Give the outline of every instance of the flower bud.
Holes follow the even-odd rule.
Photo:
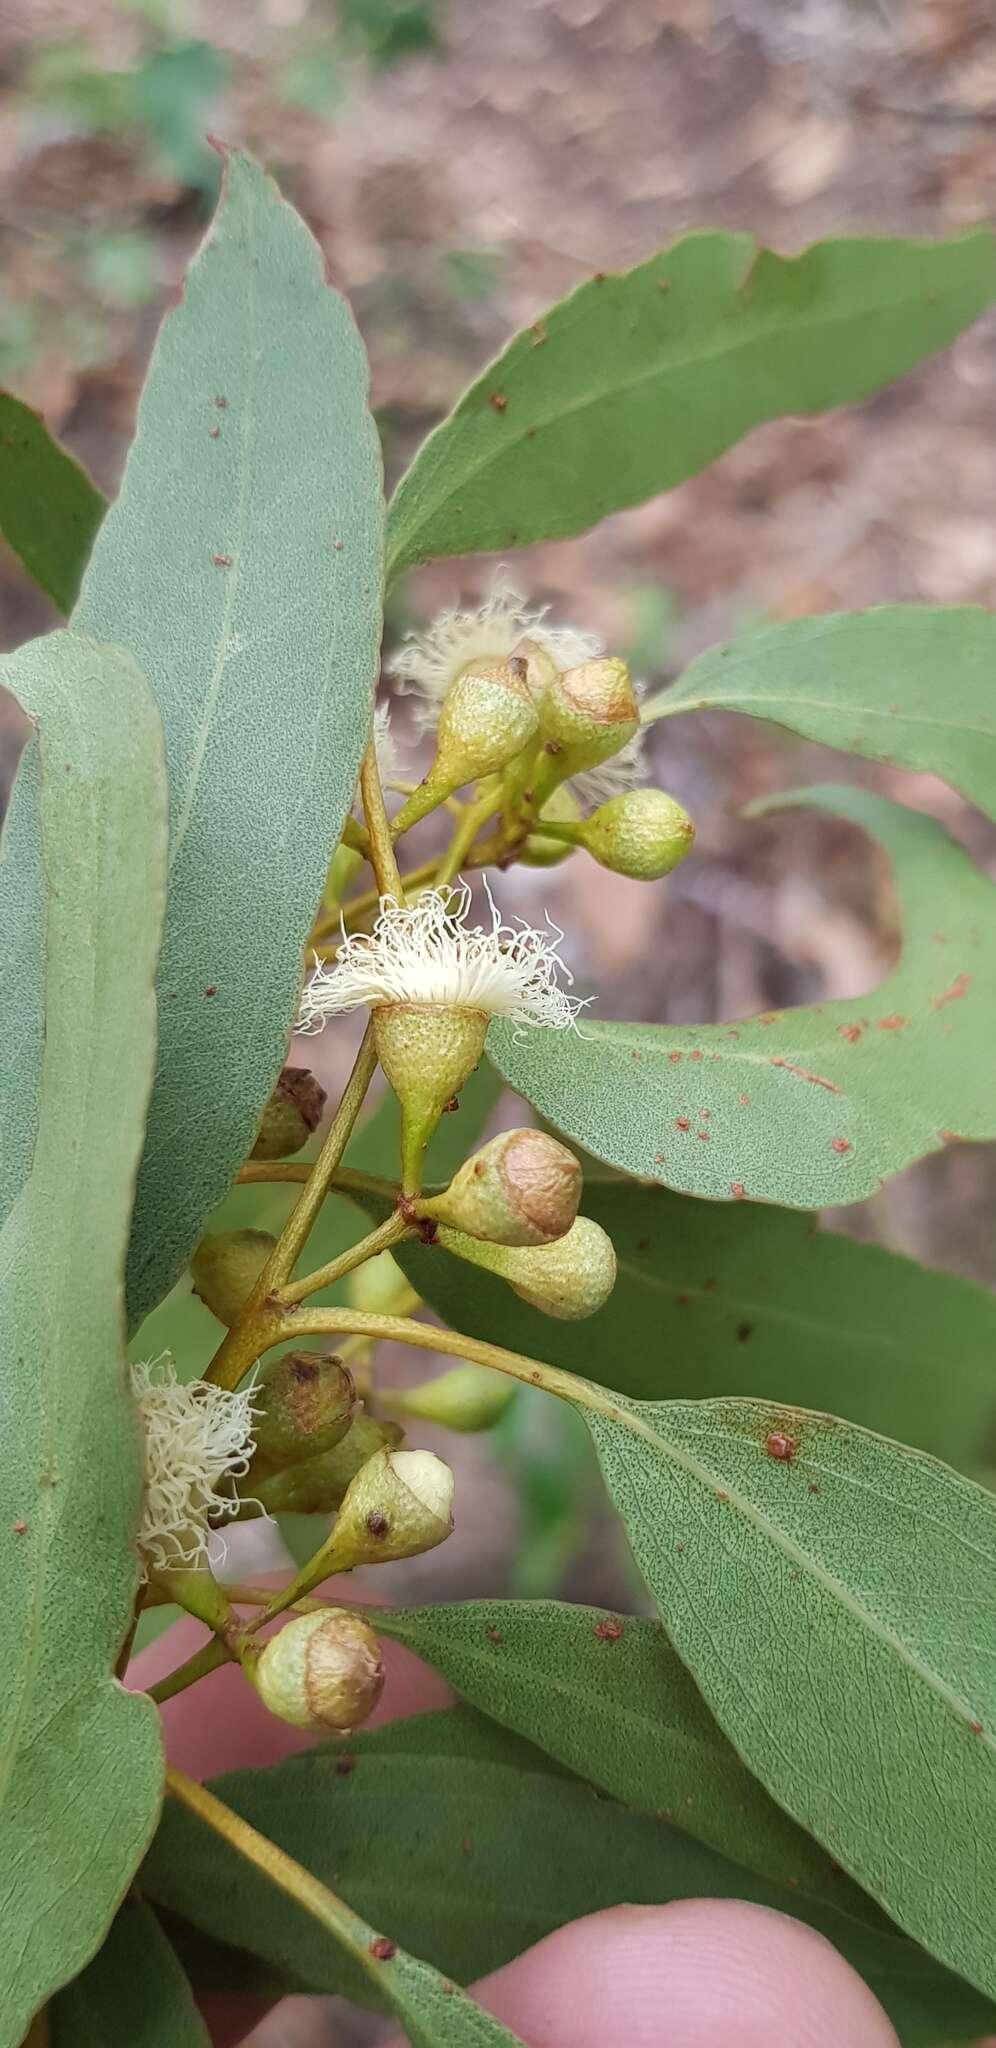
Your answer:
[[[684,808],[662,790],[642,786],[608,799],[585,820],[578,833],[579,841],[606,869],[637,879],[657,879],[672,871],[692,848],[696,827]]]
[[[317,1128],[326,1099],[326,1092],[309,1069],[289,1066],[283,1069],[265,1107],[250,1157],[259,1160],[276,1160],[298,1152]]]
[[[395,833],[403,831],[461,786],[504,768],[538,733],[537,709],[526,683],[527,662],[517,657],[506,659],[480,659],[470,662],[449,687],[438,718],[435,758],[422,784],[403,805],[394,822]]]
[[[402,1441],[404,1433],[397,1423],[374,1420],[361,1409],[355,1415],[345,1435],[331,1450],[290,1464],[280,1471],[253,1479],[253,1492],[261,1506],[269,1513],[331,1514],[339,1508],[353,1479],[375,1453],[385,1447],[394,1447]]]
[[[343,1500],[334,1530],[334,1569],[349,1569],[359,1564],[393,1561],[422,1553],[442,1542],[452,1530],[453,1474],[443,1460],[426,1450],[394,1450],[383,1448],[368,1460],[353,1480]]]
[[[485,1011],[430,1002],[402,1002],[380,1005],[372,1011],[373,1036],[378,1058],[401,1109],[401,1159],[404,1192],[418,1191],[426,1148],[446,1107],[459,1092],[482,1057],[491,1016]]]
[[[547,1133],[529,1127],[501,1133],[465,1162],[443,1194],[419,1202],[417,1215],[445,1224],[476,1238],[506,1246],[534,1246],[548,1243],[564,1235],[574,1222],[582,1189],[582,1171],[574,1154]]]
[[[518,640],[512,652],[512,659],[518,659],[525,662],[525,680],[527,688],[535,703],[539,703],[543,691],[555,681],[560,672],[552,653],[529,635]]]
[[[339,1608],[294,1617],[266,1642],[256,1662],[247,1669],[264,1704],[275,1716],[295,1727],[347,1733],[367,1719],[381,1696],[385,1673],[378,1640],[363,1618]]]
[[[542,813],[526,838],[519,855],[520,862],[533,867],[546,867],[554,865],[567,858],[573,850],[573,845],[545,834],[543,830],[544,821],[569,827],[582,824],[582,810],[572,791],[562,783],[553,791],[544,805]]]
[[[211,1312],[222,1322],[231,1326],[237,1319],[277,1241],[271,1234],[249,1229],[234,1232],[205,1235],[190,1261],[194,1292]]]
[[[492,1428],[502,1417],[516,1394],[516,1383],[501,1373],[475,1364],[465,1364],[444,1372],[435,1378],[411,1389],[379,1389],[379,1400],[407,1415],[462,1433],[478,1432]]]
[[[389,1251],[383,1251],[353,1270],[345,1280],[345,1292],[349,1305],[364,1312],[409,1317],[420,1304],[420,1298],[408,1281]]]
[[[289,1352],[268,1363],[252,1391],[256,1416],[254,1427],[258,1463],[254,1460],[252,1470],[254,1479],[260,1469],[278,1468],[301,1459],[320,1455],[340,1442],[349,1430],[357,1403],[352,1377],[338,1357],[305,1350]]]
[[[595,766],[619,752],[639,729],[639,708],[626,664],[617,658],[595,658],[558,674],[544,689],[538,706],[540,725],[548,757],[537,779],[540,801],[558,783],[575,774]]]
[[[597,1222],[579,1215],[568,1232],[551,1244],[517,1248],[484,1243],[444,1227],[439,1229],[438,1242],[451,1252],[504,1278],[519,1297],[546,1314],[561,1319],[580,1319],[595,1313],[609,1297],[616,1278],[616,1258],[611,1240]]]

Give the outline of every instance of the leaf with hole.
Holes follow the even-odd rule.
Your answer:
[[[155,1023],[153,981],[164,894],[167,807],[161,734],[150,697],[130,656],[60,631],[0,663],[0,679],[36,724],[15,786],[6,857],[43,915],[43,943],[29,930],[22,956],[10,959],[3,996],[43,1019],[40,1076],[3,1069],[0,1122],[19,1162],[0,1236],[0,1404],[4,1417],[0,1518],[4,1549],[0,1802],[6,1890],[0,2045],[19,2048],[34,2010],[92,1957],[147,1843],[158,1811],[163,1771],[157,1716],[148,1700],[126,1694],[111,1676],[134,1606],[142,1457],[138,1420],[127,1388],[123,1320],[123,1276],[132,1193],[153,1066]]]
[[[130,1320],[135,1325],[172,1285],[252,1143],[296,1014],[304,945],[329,858],[351,800],[369,724],[380,629],[382,523],[379,445],[367,404],[367,366],[351,313],[326,281],[321,253],[304,224],[250,158],[231,153],[216,217],[187,275],[184,299],[163,324],[145,387],[121,493],[104,523],[74,617],[83,631],[130,646],[147,675],[164,721],[170,781],[170,894],[159,975],[160,1035],[156,1078],[136,1202],[128,1285]]]
[[[875,1192],[882,1180],[954,1138],[996,1138],[996,1097],[991,1082],[991,1020],[996,1002],[996,887],[934,821],[856,787],[829,784],[781,797],[767,808],[802,802],[865,827],[890,855],[902,913],[905,943],[898,967],[871,993],[727,1023],[680,1027],[582,1020],[577,1035],[528,1032],[494,1021],[487,1049],[509,1083],[562,1131],[614,1166],[690,1194],[722,1200],[750,1198],[801,1208],[856,1202]]]

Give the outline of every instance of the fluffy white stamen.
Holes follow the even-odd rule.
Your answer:
[[[422,700],[415,713],[423,730],[433,727],[449,687],[470,661],[485,658],[506,659],[524,636],[532,639],[549,654],[559,669],[567,669],[602,653],[598,638],[569,627],[555,627],[546,623],[547,606],[535,611],[526,610],[524,596],[507,582],[501,569],[495,574],[489,596],[477,611],[444,610],[422,634],[409,634],[404,645],[387,665],[403,687],[415,691]]]
[[[391,725],[389,701],[384,700],[375,704],[372,725],[372,732],[380,782],[385,794],[398,782],[401,770],[395,738]],[[353,808],[356,816],[362,818],[362,804],[358,786]]]
[[[567,786],[575,795],[584,810],[594,809],[614,796],[625,793],[642,784],[646,776],[645,747],[645,733],[641,727],[616,754],[593,768],[581,772],[570,779]]]
[[[335,960],[329,967],[319,962],[304,995],[299,1030],[320,1031],[329,1016],[367,1004],[373,1007],[410,1003],[473,1009],[512,1019],[516,1024],[569,1028],[583,1004],[558,984],[558,973],[570,984],[573,978],[556,951],[563,936],[551,923],[552,938],[527,926],[504,925],[488,890],[492,929],[466,924],[471,902],[471,889],[464,885],[423,892],[405,907],[384,896],[372,933],[344,935]]]
[[[246,1475],[255,1446],[252,1435],[253,1405],[251,1389],[231,1392],[201,1380],[179,1385],[172,1360],[167,1355],[151,1363],[137,1362],[130,1366],[131,1385],[142,1420],[145,1442],[145,1489],[138,1543],[145,1571],[222,1562],[227,1550],[214,1525],[236,1513],[240,1502],[235,1494],[216,1491],[223,1478],[238,1480]]]

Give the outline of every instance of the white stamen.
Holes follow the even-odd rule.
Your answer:
[[[547,919],[553,938],[525,925],[504,925],[485,882],[492,918],[491,930],[466,924],[472,893],[466,885],[424,891],[405,907],[383,896],[373,932],[344,935],[333,964],[326,966],[317,960],[314,975],[304,994],[299,1030],[306,1032],[320,1031],[328,1017],[367,1004],[373,1007],[410,1003],[466,1008],[511,1018],[516,1024],[568,1028],[584,1005],[558,985],[558,972],[570,984],[573,978],[556,951],[564,934]]]
[[[570,778],[567,786],[575,795],[584,810],[594,809],[614,796],[627,792],[643,783],[646,776],[646,764],[644,756],[645,734],[641,727],[613,757]]]
[[[391,724],[389,700],[382,700],[375,704],[373,713],[372,732],[379,776],[382,788],[386,794],[396,785],[401,771],[395,738]],[[356,816],[362,818],[362,804],[358,788],[353,808]]]
[[[495,573],[489,595],[477,612],[443,611],[422,634],[409,634],[405,645],[388,662],[389,671],[398,678],[402,688],[411,688],[422,700],[416,715],[423,730],[434,726],[440,706],[451,684],[471,661],[484,658],[507,659],[523,636],[531,638],[549,654],[559,669],[567,669],[602,653],[598,638],[569,627],[554,627],[545,623],[548,606],[535,611],[526,610],[524,596],[507,582],[501,567]]]
[[[213,1525],[236,1514],[240,1503],[235,1493],[221,1494],[216,1489],[223,1478],[238,1480],[246,1475],[255,1446],[252,1436],[253,1403],[251,1389],[231,1392],[201,1380],[179,1385],[172,1360],[166,1355],[154,1362],[134,1362],[130,1368],[131,1387],[141,1415],[145,1440],[145,1490],[138,1544],[145,1570],[222,1563],[227,1547]]]

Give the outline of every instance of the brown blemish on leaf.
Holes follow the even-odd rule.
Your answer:
[[[709,1141],[711,1134],[706,1128],[700,1128],[696,1133],[697,1138],[702,1141]]]
[[[204,992],[206,997],[210,998],[215,996],[217,993],[217,985],[206,985]]]
[[[391,1961],[397,1954],[397,1944],[387,1936],[379,1935],[373,1938],[369,1944],[368,1951],[371,1956],[378,1961]]]
[[[534,348],[545,344],[547,338],[547,334],[545,326],[543,322],[535,322],[529,330],[533,338],[531,344]]]
[[[907,1020],[904,1016],[898,1013],[891,1013],[885,1017],[877,1020],[877,1028],[881,1030],[893,1031],[905,1028]]]
[[[842,1137],[834,1137],[831,1142],[833,1151],[839,1154],[843,1154],[851,1150],[850,1141]]]
[[[744,1184],[735,1181],[730,1183],[730,1193],[733,1198],[739,1200],[745,1198],[745,1189]]]
[[[505,394],[496,390],[489,395],[488,403],[496,413],[504,413],[507,408],[507,398]]]
[[[348,1776],[355,1770],[357,1761],[356,1757],[348,1753],[344,1753],[337,1757],[335,1764],[335,1773],[339,1776]]]
[[[983,1724],[980,1720],[972,1719],[969,1723],[969,1727],[973,1733],[979,1734],[983,1732]]]
[[[465,1856],[470,1856],[473,1852],[473,1844],[469,1835],[462,1838],[460,1845],[461,1853]]]
[[[970,984],[971,978],[968,974],[963,972],[958,975],[948,988],[939,995],[931,999],[931,1008],[938,1011],[948,1003],[959,999],[964,996]]]
[[[772,1431],[766,1436],[764,1449],[767,1455],[774,1460],[789,1463],[793,1461],[798,1449],[798,1439],[780,1431]]]
[[[830,1079],[819,1075],[781,1057],[772,1057],[770,1064],[774,1067],[784,1069],[812,1084],[817,1085],[833,1093],[842,1093],[840,1087]]]
[[[230,568],[233,564],[233,557],[227,554],[213,553],[211,557],[212,565],[219,568]]]
[[[209,428],[209,438],[219,438],[221,433],[220,425],[216,424]]]
[[[679,1117],[675,1119],[675,1127],[679,1130],[686,1132],[690,1129],[690,1120],[685,1117]]]
[[[689,1056],[692,1061],[701,1061],[703,1056],[700,1049],[693,1049]]]
[[[838,1025],[838,1035],[848,1043],[856,1043],[862,1037],[862,1027],[856,1023]]]
[[[214,399],[214,403],[217,408],[222,410],[227,409],[228,403],[227,397],[222,394],[217,394]]]
[[[676,1554],[684,1554],[685,1546],[683,1542],[676,1542],[675,1547]]]
[[[666,1163],[666,1155],[664,1155],[659,1153],[654,1156],[654,1164],[661,1165]]]
[[[679,1050],[673,1050],[669,1053],[668,1057],[671,1062],[679,1062],[683,1056],[682,1052]]]
[[[745,1093],[738,1094],[738,1102],[740,1106],[747,1106],[749,1102],[749,1096]]]
[[[605,1618],[594,1625],[593,1632],[597,1640],[615,1642],[623,1635],[623,1623],[617,1619]]]
[[[27,1522],[23,1519],[19,1518],[12,1523],[12,1532],[18,1535],[24,1534],[27,1529]]]
[[[811,1494],[817,1494],[819,1491],[819,1485],[815,1482],[809,1482],[807,1485],[807,1492]]]
[[[500,1644],[503,1640],[501,1631],[493,1625],[486,1626],[485,1634],[488,1640],[492,1645]]]
[[[747,1341],[752,1333],[753,1325],[748,1321],[741,1321],[737,1326],[736,1331],[737,1341],[742,1342]]]

